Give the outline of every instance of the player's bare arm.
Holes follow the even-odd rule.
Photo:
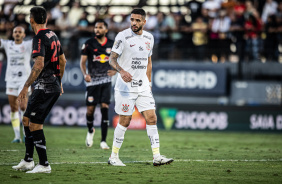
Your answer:
[[[130,73],[126,71],[121,68],[117,61],[117,59],[119,56],[120,55],[114,52],[111,52],[110,56],[109,63],[112,67],[115,70],[120,73],[120,74],[122,78],[125,82],[130,82],[132,79],[132,77]]]
[[[60,78],[62,79],[64,74],[65,68],[66,63],[67,61],[64,54],[63,54],[59,56],[59,60],[60,70]],[[61,87],[62,91],[61,89],[61,94],[64,93],[63,87],[61,82]]]
[[[149,82],[151,82],[151,78],[152,68],[152,61],[151,57],[148,57],[148,63],[147,68],[147,72],[146,72]]]
[[[38,56],[34,58],[34,62],[35,62],[33,66],[30,74],[23,88],[18,97],[18,101],[21,102],[26,98],[28,91],[28,89],[37,78],[40,74],[44,67],[44,57],[40,56]]]
[[[115,75],[117,72],[116,70],[108,70],[107,73],[107,75],[111,77]]]
[[[90,75],[86,73],[86,66],[87,56],[86,55],[82,55],[81,58],[80,63],[80,67],[84,77],[84,79],[86,82],[90,82],[91,80],[91,76]]]

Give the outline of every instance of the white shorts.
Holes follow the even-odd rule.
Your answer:
[[[115,90],[115,110],[117,114],[122,115],[128,115],[128,116],[132,115],[135,110],[134,106],[135,107],[136,106],[139,112],[143,112],[143,111],[155,109],[155,101],[152,94],[151,90],[144,91],[139,93],[133,92],[127,92],[119,91]]]
[[[6,93],[7,95],[18,96],[23,88],[25,83],[25,81],[17,82],[11,82],[7,81],[6,84]],[[29,95],[31,91],[31,89],[29,86],[28,93]]]

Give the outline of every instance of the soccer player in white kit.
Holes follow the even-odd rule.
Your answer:
[[[120,149],[124,139],[125,132],[130,123],[134,109],[135,105],[143,115],[146,121],[146,126],[147,134],[150,140],[153,154],[153,165],[156,166],[172,163],[174,159],[163,157],[165,156],[160,155],[159,147],[159,136],[157,126],[157,119],[155,111],[155,102],[151,90],[151,80],[152,62],[151,58],[154,42],[152,34],[143,30],[143,27],[146,22],[145,18],[146,14],[143,9],[134,9],[131,13],[131,29],[129,28],[123,31],[119,32],[115,39],[115,42],[110,57],[110,64],[118,73],[118,75],[115,86],[115,110],[118,115],[119,113],[119,122],[114,132],[114,136],[111,156],[108,161],[108,164],[115,166],[125,166],[119,158],[119,149]]]
[[[12,126],[13,126],[15,137],[12,143],[21,143],[20,130],[20,116],[22,120],[22,118],[27,105],[28,98],[25,99],[25,102],[19,105],[17,101],[17,97],[21,91],[30,73],[31,69],[30,63],[32,48],[32,40],[24,41],[23,40],[25,37],[25,31],[23,27],[18,26],[13,29],[13,35],[14,40],[6,40],[0,39],[0,48],[4,48],[7,56],[7,67],[5,76],[6,86],[6,94],[8,95],[8,99],[11,109],[11,114],[10,112]],[[19,107],[20,105],[21,117],[19,114]]]

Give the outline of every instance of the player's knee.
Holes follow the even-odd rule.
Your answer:
[[[26,110],[26,106],[20,106],[20,110],[23,111],[25,111]]]
[[[24,127],[25,125],[25,127],[29,126],[29,119],[28,118],[24,116],[22,122]]]
[[[152,115],[150,116],[146,119],[146,123],[149,125],[155,125],[157,122],[157,116],[156,115]]]
[[[43,125],[42,124],[30,123],[29,126],[29,128],[31,132],[39,130],[42,130],[43,129]]]
[[[109,108],[109,105],[105,103],[102,103],[101,106],[101,108]]]
[[[92,116],[94,114],[95,108],[94,106],[88,106],[87,109],[86,116]]]
[[[132,116],[120,116],[119,123],[121,125],[125,127],[127,127],[131,124],[130,123]]]

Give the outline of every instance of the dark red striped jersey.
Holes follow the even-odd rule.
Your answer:
[[[54,32],[49,29],[40,29],[37,34],[33,39],[33,48],[32,57],[34,58],[38,56],[40,56],[44,57],[44,67],[42,71],[38,77],[35,82],[35,89],[43,89],[47,93],[60,92],[61,90],[60,66],[59,63],[59,56],[63,54],[63,51],[59,40],[57,36]]]
[[[105,83],[111,82],[111,77],[108,76],[107,73],[108,70],[112,69],[110,65],[109,64],[109,58],[114,41],[111,40],[106,37],[105,42],[101,44],[98,42],[96,38],[92,38],[88,39],[82,47],[81,54],[82,55],[86,55],[88,60],[88,72],[91,76],[91,82],[85,84],[88,86],[97,85]]]

